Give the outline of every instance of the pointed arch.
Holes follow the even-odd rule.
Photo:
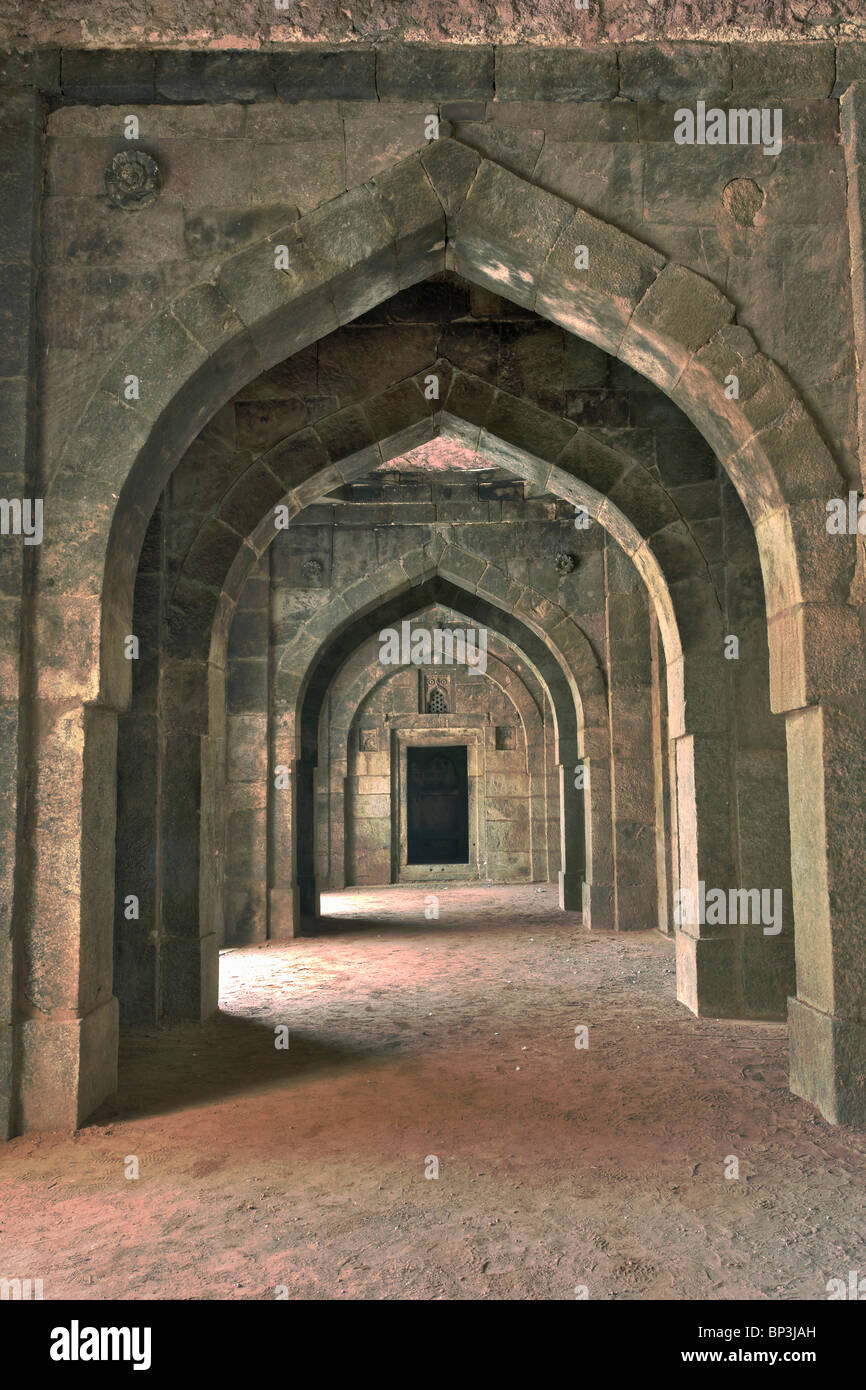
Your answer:
[[[212,279],[187,291],[134,336],[101,381],[68,439],[47,494],[24,682],[39,702],[27,756],[36,780],[31,827],[35,871],[18,920],[40,929],[24,991],[40,1012],[21,1025],[18,1107],[23,1128],[79,1122],[114,1086],[118,1018],[110,984],[111,894],[111,808],[117,711],[128,703],[130,684],[122,638],[130,629],[133,583],[146,526],[173,466],[203,425],[245,381],[402,289],[447,266],[603,347],[658,384],[691,418],[732,478],[755,528],[766,593],[773,709],[793,713],[788,730],[794,804],[818,803],[818,815],[792,815],[795,904],[803,946],[800,994],[794,1014],[794,1086],[834,1119],[862,1120],[866,1106],[849,1057],[866,1057],[861,974],[846,964],[862,954],[862,911],[846,868],[863,856],[863,826],[834,787],[833,768],[850,777],[851,747],[863,749],[861,718],[847,707],[865,681],[857,610],[849,603],[857,539],[826,534],[824,500],[845,488],[835,463],[792,385],[738,324],[733,304],[709,281],[451,140],[442,140],[226,261]],[[80,656],[75,671],[58,662],[50,634],[74,624]],[[149,382],[138,403],[123,401],[122,380],[130,370]],[[274,269],[274,242],[290,246],[289,270]],[[732,369],[740,376],[740,398],[728,400],[723,382]],[[588,247],[588,271],[575,269],[574,246]],[[58,838],[70,841],[62,857],[55,852]]]
[[[346,786],[352,752],[351,731],[356,727],[362,706],[396,676],[394,666],[383,667],[378,661],[379,639],[373,636],[354,651],[333,678],[322,715],[322,725],[327,717],[327,736],[320,725],[320,756],[326,756],[329,839],[327,854],[317,854],[316,876],[328,890],[349,886],[349,848],[345,832]],[[529,859],[533,879],[548,878],[551,856],[559,864],[559,834],[554,848],[547,823],[549,800],[547,792],[546,755],[548,749],[546,712],[551,713],[546,691],[522,661],[520,676],[504,656],[515,651],[492,631],[488,633],[486,678],[498,689],[513,710],[515,722],[521,727],[526,754],[530,805],[529,828]],[[441,611],[437,606],[408,615],[410,620]]]

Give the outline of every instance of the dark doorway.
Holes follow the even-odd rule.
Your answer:
[[[467,746],[407,747],[407,864],[469,863]]]

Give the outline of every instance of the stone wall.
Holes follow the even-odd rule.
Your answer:
[[[742,307],[742,321],[761,347],[785,369],[830,437],[852,477],[857,473],[854,351],[846,206],[846,161],[839,134],[839,94],[859,73],[855,51],[846,48],[838,70],[832,46],[809,45],[802,51],[781,47],[772,99],[783,112],[783,147],[775,158],[752,146],[677,146],[673,140],[675,108],[700,98],[723,105],[754,104],[756,91],[771,92],[774,68],[733,60],[726,45],[670,61],[611,67],[612,58],[582,54],[578,80],[565,81],[560,53],[549,69],[530,51],[516,53],[495,87],[479,92],[477,62],[449,78],[446,93],[433,65],[427,83],[404,59],[401,79],[380,91],[317,87],[316,100],[291,84],[275,102],[254,83],[235,100],[216,102],[214,82],[173,86],[176,105],[161,104],[162,87],[121,105],[108,104],[125,85],[94,85],[79,92],[94,104],[63,105],[47,117],[46,163],[44,337],[53,347],[43,365],[47,470],[74,413],[133,330],[194,281],[208,277],[229,252],[288,227],[293,218],[364,182],[427,142],[428,115],[441,114],[458,140],[618,226],[714,282]],[[103,172],[114,153],[132,149],[153,154],[161,169],[160,198],[131,217],[106,203]],[[128,116],[139,119],[139,140],[124,139]]]

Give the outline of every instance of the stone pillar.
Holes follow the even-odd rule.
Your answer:
[[[859,602],[860,610],[814,606],[779,622],[780,630],[802,636],[822,681],[805,681],[788,696],[783,660],[774,662],[777,709],[800,705],[786,716],[797,992],[788,1002],[791,1091],[812,1103],[834,1124],[866,1124],[866,874],[866,710],[866,683],[862,645],[864,588],[862,538],[851,543],[862,547],[849,599]],[[861,491],[863,487],[866,427],[866,84],[856,81],[840,97],[840,122],[848,185],[848,215],[855,356],[857,366]],[[831,537],[835,552],[840,553],[842,537]],[[821,559],[821,572],[834,570]]]
[[[855,82],[850,85],[840,98],[840,124],[848,187],[848,226],[850,255],[855,356],[858,384],[858,420],[861,449],[866,441],[866,82]]]
[[[43,497],[35,450],[34,405],[36,362],[36,268],[39,263],[39,207],[42,174],[41,147],[43,116],[41,99],[32,92],[6,90],[0,97],[0,223],[3,229],[0,257],[0,311],[3,320],[0,338],[0,487],[6,500]],[[19,707],[19,696],[27,702],[33,692],[19,689],[19,663],[23,620],[24,570],[33,571],[39,546],[24,546],[24,536],[0,536],[0,649],[0,864],[0,1141],[21,1129],[21,1117],[16,1111],[14,1064],[17,1049],[14,1037],[22,926],[15,898],[16,849],[19,807],[19,740],[27,736],[25,709]],[[19,877],[29,866],[20,864]]]
[[[296,763],[297,807],[297,864],[298,908],[301,919],[318,917],[320,904],[315,869],[316,797],[315,789],[316,773],[316,762],[314,758],[304,758]]]
[[[782,1018],[793,981],[793,927],[789,864],[787,767],[780,720],[771,713],[766,613],[763,584],[753,528],[731,483],[721,484],[725,567],[719,570],[721,605],[718,614],[706,602],[700,627],[692,621],[691,612],[700,612],[701,595],[680,584],[674,586],[684,634],[684,697],[671,712],[670,724],[676,756],[675,805],[679,855],[675,901],[682,916],[682,896],[696,910],[700,882],[708,895],[719,889],[726,897],[725,922],[682,921],[678,929],[678,998],[695,1012],[704,1016]],[[761,916],[765,906],[777,907],[776,893],[782,893],[782,931],[766,934]],[[730,904],[736,904],[735,920],[731,922]],[[762,910],[755,914],[756,894]]]
[[[607,750],[603,756],[583,757],[584,779],[584,801],[589,813],[585,818],[586,830],[586,864],[582,895],[583,922],[592,930],[612,930],[615,925],[614,898],[614,876],[609,757]]]
[[[628,556],[610,539],[605,548],[606,601],[605,605],[609,683],[611,781],[614,845],[615,920],[617,930],[654,928],[658,925],[655,847],[656,819],[653,751],[652,684],[648,599],[642,580]]]
[[[224,881],[224,855],[226,832],[225,788],[226,782],[226,738],[224,732],[208,735],[202,742],[202,793],[201,864],[199,891],[199,917],[202,941],[213,938],[210,958],[216,968],[216,987],[218,1003],[218,952],[225,944]],[[263,818],[261,840],[264,860],[265,831]]]
[[[732,857],[730,823],[730,768],[728,738],[687,734],[676,739],[676,798],[678,813],[679,881],[679,909],[674,908],[677,931],[677,998],[699,1016],[738,1017],[742,1015],[739,927],[698,922],[699,881],[708,887],[726,889],[737,883]]]
[[[228,939],[233,945],[261,941],[268,938],[267,867],[268,767],[270,665],[269,656],[269,571],[266,557],[251,569],[238,599],[228,636],[227,653],[228,665],[226,703],[231,749],[224,786],[226,815],[224,896]]]
[[[862,1007],[866,992],[866,877],[861,869],[866,858],[866,717],[861,709],[831,704],[802,708],[787,715],[793,895],[796,926],[797,997],[789,1000],[790,1082],[792,1091],[816,1106],[829,1122],[852,1125],[866,1124],[866,1024]]]
[[[273,939],[290,939],[300,933],[300,920],[295,831],[297,816],[297,761],[290,755],[294,745],[294,719],[289,713],[277,711],[274,716],[271,731],[270,766],[267,775],[268,803],[268,936]]]
[[[162,766],[158,718],[156,712],[126,712],[119,717],[117,763],[118,798],[115,876],[114,987],[118,1000],[120,1022],[123,1027],[153,1024],[159,1021],[160,882],[159,827],[159,772]],[[132,915],[137,908],[129,899],[136,897],[138,917]]]
[[[676,928],[674,905],[679,901],[680,873],[679,820],[677,796],[677,758],[676,741],[668,737],[665,757],[669,806],[669,817],[670,839],[668,861],[670,877],[670,932],[675,935]]]
[[[544,796],[544,847],[547,866],[547,882],[557,882],[561,859],[561,799],[556,760],[556,729],[546,692],[544,697],[544,736],[543,779],[539,777]]]
[[[586,870],[586,840],[583,790],[575,786],[578,763],[576,743],[565,746],[561,743],[559,749],[560,761],[557,766],[560,794],[561,865],[558,875],[559,903],[561,910],[581,911],[583,906],[583,892]]]
[[[160,613],[162,597],[162,511],[158,508],[148,529],[135,581],[132,630],[139,642],[139,658],[131,662],[132,692],[131,709],[120,714],[118,723],[114,941],[114,991],[118,1000],[120,1027],[153,1024],[160,1019],[159,974],[161,919],[159,780],[162,767],[159,707],[160,658]],[[135,908],[129,899],[136,897],[138,917],[133,915]]]
[[[117,1078],[118,1010],[112,991],[117,715],[109,708],[44,698],[37,710],[39,742],[35,771],[37,788],[54,788],[54,797],[38,803],[32,822],[33,878],[23,936],[23,999],[29,1014],[20,1025],[20,1085],[17,1127],[22,1131],[77,1127],[98,1105],[115,1094]]]
[[[328,795],[329,817],[329,858],[326,885],[330,891],[340,890],[348,886],[348,866],[346,814],[347,802],[348,761],[345,755],[336,752],[332,742],[329,761],[329,790]],[[343,747],[345,747],[345,732],[341,730]]]
[[[650,609],[650,631],[652,690],[652,738],[655,817],[655,846],[657,893],[657,927],[668,936],[673,932],[670,889],[670,851],[671,821],[667,756],[667,708],[663,656],[657,618],[655,610]]]
[[[212,920],[203,921],[200,908],[203,773],[208,717],[208,675],[206,663],[191,660],[165,661],[161,682],[160,702],[163,731],[162,748],[163,766],[160,778],[160,878],[162,887],[160,965],[161,1018],[166,1019],[205,1019],[218,1008],[218,941]]]
[[[787,804],[785,761],[775,750],[740,750],[739,758],[732,757],[731,734],[692,733],[675,739],[677,830],[679,852],[677,898],[681,918],[683,899],[697,913],[701,881],[707,894],[719,888],[726,894],[725,923],[682,921],[677,924],[678,998],[698,1015],[717,1017],[780,1017],[783,990],[789,978],[791,930],[786,828],[778,819]],[[752,892],[782,892],[783,930],[777,935],[767,935],[762,922],[743,920],[744,911],[750,918],[754,910],[743,896],[738,921],[729,921],[730,889]],[[723,685],[719,681],[719,698],[722,703]]]
[[[743,1017],[742,926],[729,923],[726,905],[724,922],[699,922],[699,885],[722,891],[728,904],[731,890],[739,887],[735,807],[736,781],[736,736],[731,665],[724,657],[726,619],[720,593],[692,575],[670,585],[684,653],[668,666],[668,729],[672,752],[671,808],[678,856],[671,873],[674,881],[673,913],[676,936],[678,1000],[701,1017]]]
[[[547,782],[547,752],[543,726],[539,720],[536,743],[530,742],[530,735],[527,729],[527,756],[529,791],[529,821],[530,877],[532,881],[548,881],[551,876],[548,862],[547,841],[548,799],[546,792]]]
[[[765,889],[782,895],[782,929],[778,934],[766,935],[761,925],[747,924],[741,930],[742,1006],[745,1017],[785,1018],[788,996],[795,992],[793,899],[791,889],[788,775],[784,717],[771,711],[766,605],[759,558],[753,528],[732,482],[722,481],[725,544],[728,557],[725,568],[725,602],[728,634],[737,637],[737,659],[723,660],[730,687],[730,705],[733,728],[733,820],[736,835],[735,852],[738,885],[746,889]]]

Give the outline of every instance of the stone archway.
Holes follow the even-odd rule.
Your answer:
[[[492,628],[520,652],[542,684],[554,715],[556,758],[560,791],[561,865],[558,876],[560,907],[577,911],[581,907],[585,874],[592,883],[592,867],[585,854],[584,796],[575,789],[573,773],[583,746],[605,723],[604,681],[586,638],[576,629],[572,644],[583,642],[587,663],[579,691],[561,653],[524,617],[508,610],[481,581],[472,590],[443,563],[394,589],[382,584],[376,597],[347,615],[342,607],[326,625],[331,635],[325,643],[308,634],[282,653],[274,691],[273,764],[292,767],[292,795],[280,797],[272,792],[275,883],[271,889],[271,921],[278,924],[278,934],[294,934],[300,917],[316,913],[318,896],[313,873],[313,768],[322,704],[333,679],[348,655],[381,627],[390,626],[430,602],[449,607],[478,624]],[[610,841],[610,803],[601,788],[589,804],[598,860],[602,862],[601,845]],[[597,892],[597,918],[602,919],[603,893]],[[612,889],[606,884],[609,905]]]
[[[216,281],[189,290],[139,335],[107,374],[72,433],[46,500],[46,538],[38,564],[31,638],[25,649],[38,710],[28,759],[37,785],[25,821],[34,848],[32,877],[16,908],[30,1017],[19,1018],[17,1128],[76,1123],[114,1089],[117,1019],[110,981],[112,788],[117,713],[129,699],[129,672],[122,651],[131,613],[132,585],[145,528],[172,466],[201,426],[242,381],[445,263],[604,347],[659,384],[696,424],[735,483],[755,527],[765,584],[774,710],[787,712],[799,995],[792,1007],[793,1087],[835,1121],[860,1122],[866,1113],[858,1078],[866,1052],[861,904],[852,867],[863,855],[864,828],[856,797],[864,779],[861,645],[858,615],[850,600],[855,544],[824,530],[824,499],[843,488],[842,478],[792,387],[734,320],[734,307],[714,286],[602,222],[447,140],[302,218],[284,234],[229,259]],[[51,634],[71,624],[79,637],[77,669],[57,662]],[[123,376],[148,366],[152,388],[140,405],[123,403]],[[273,270],[273,245],[281,239],[291,248],[290,270]],[[723,380],[734,369],[740,378],[739,399],[727,400]],[[574,246],[589,249],[589,272],[575,269]]]
[[[684,886],[698,883],[698,849],[703,860],[711,833],[707,789],[723,769],[724,750],[715,736],[714,711],[710,711],[702,694],[715,683],[722,628],[709,575],[698,573],[697,584],[705,593],[701,609],[705,627],[714,618],[718,630],[703,634],[686,663],[679,630],[679,616],[689,617],[687,605],[696,599],[692,588],[676,601],[652,545],[610,499],[585,484],[564,468],[533,456],[523,447],[444,412],[439,427],[442,434],[466,441],[468,434],[481,454],[504,464],[515,474],[580,507],[616,540],[641,576],[656,612],[665,650],[671,737],[679,741],[676,759],[680,807],[688,833],[680,837],[681,853],[673,867],[676,880],[682,859]],[[700,933],[681,942],[680,996],[698,1013],[727,1008],[730,991],[712,992],[711,980],[719,971],[719,940]],[[562,608],[528,592],[520,599],[520,610],[552,646],[567,656],[566,679],[584,679],[597,667],[597,659],[584,639],[575,640],[574,625]],[[209,668],[218,681],[225,664],[224,646],[234,601],[250,568],[275,540],[274,513],[268,512],[236,557],[213,631]],[[497,601],[512,588],[506,575],[482,559],[453,544],[437,560],[438,568],[454,577],[473,576],[476,589]],[[320,497],[334,481],[333,467],[347,480],[369,470],[369,449],[306,477],[281,503],[293,516]],[[610,803],[609,771],[604,763],[611,747],[606,718],[592,720],[593,735],[582,740],[581,751],[593,789],[589,804],[607,808]],[[587,918],[606,926],[610,921],[610,891],[596,873],[583,903]],[[393,564],[379,581],[380,590],[402,586],[430,565],[430,557],[419,552],[405,568]],[[306,670],[319,639],[299,630],[283,659],[298,672]],[[370,584],[367,579],[338,599],[328,626],[337,629],[355,605],[369,601]],[[596,861],[610,863],[609,816],[591,817],[590,830]],[[414,423],[389,438],[389,449],[398,453],[416,439]],[[739,942],[729,937],[722,945],[728,970],[734,971]],[[293,734],[302,758],[303,737],[297,726]],[[686,711],[691,703],[708,721]]]
[[[327,789],[329,853],[318,858],[315,875],[329,890],[356,883],[342,822],[347,809],[349,766],[357,737],[362,708],[395,677],[393,667],[384,667],[377,661],[378,639],[374,638],[361,645],[335,676],[325,703],[322,721],[327,713],[327,733],[320,727],[320,762],[325,753]],[[521,729],[523,748],[528,764],[529,824],[527,844],[531,878],[549,880],[548,864],[554,848],[546,832],[547,797],[545,793],[548,724],[543,714],[550,706],[543,685],[534,682],[536,695],[531,694],[525,669],[519,677],[508,662],[505,654],[513,650],[494,633],[488,633],[487,678],[497,687],[512,708],[515,721]],[[558,871],[559,836],[555,848]],[[544,817],[535,809],[543,807]]]
[[[647,524],[643,533],[612,499],[574,477],[586,469],[595,480],[645,471],[634,461],[573,426],[441,361],[431,364],[441,388],[441,409],[432,408],[422,393],[417,373],[394,384],[359,410],[340,411],[317,427],[322,437],[338,441],[327,452],[313,430],[303,429],[272,446],[250,465],[246,456],[241,480],[232,482],[213,516],[201,523],[176,582],[174,608],[180,630],[172,650],[193,667],[204,660],[214,605],[212,547],[221,548],[246,505],[266,512],[261,522],[240,547],[221,599],[209,660],[218,682],[224,665],[224,636],[243,577],[276,535],[268,503],[279,495],[278,476],[289,469],[297,481],[281,502],[292,515],[323,496],[328,483],[360,477],[379,463],[432,438],[453,440],[533,483],[583,506],[634,559],[651,595],[665,641],[673,728],[678,737],[698,736],[683,745],[679,761],[684,812],[697,800],[705,811],[714,785],[725,780],[726,743],[720,740],[718,673],[723,627],[718,595],[707,561],[684,519],[669,526],[671,506],[663,488],[645,473],[647,500],[642,509],[631,485],[624,500]],[[683,957],[683,999],[698,1012],[742,1012],[738,988],[713,989],[720,952],[729,954],[727,978],[734,979],[740,957],[736,941],[695,941],[691,959]],[[688,882],[697,880],[698,843],[702,859],[711,836],[695,832],[696,816],[687,813]],[[714,881],[727,881],[735,873],[732,845],[723,857],[715,845]],[[384,442],[369,443],[378,414],[387,417],[389,434]],[[534,457],[526,450],[526,437],[537,438],[548,457]],[[685,667],[676,620],[683,624],[690,661]],[[462,569],[475,563],[459,551]],[[197,635],[189,619],[189,605],[197,619]],[[791,950],[790,937],[774,945]],[[503,575],[500,592],[508,592],[509,580]],[[688,729],[683,721],[686,703],[690,711]]]

